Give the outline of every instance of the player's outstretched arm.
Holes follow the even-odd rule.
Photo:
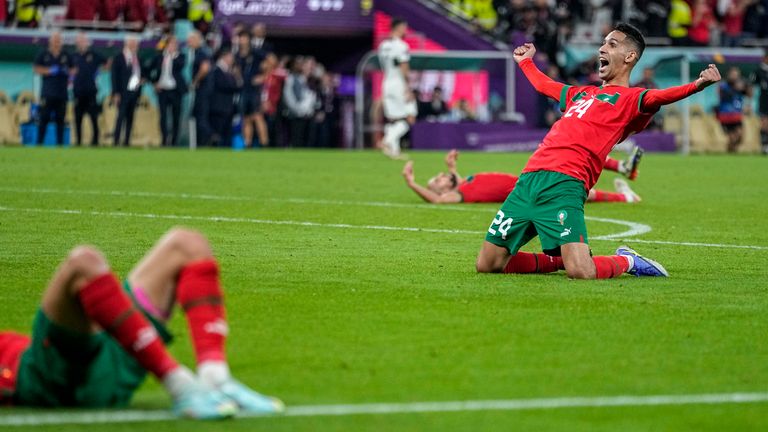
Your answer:
[[[451,149],[446,156],[445,160],[446,166],[451,174],[455,177],[457,182],[461,183],[463,179],[460,175],[457,170],[457,161],[459,153],[456,149]]]
[[[710,64],[707,68],[702,71],[697,79],[691,83],[665,89],[652,89],[647,91],[642,100],[641,109],[646,112],[654,112],[664,105],[671,104],[702,90],[707,87],[720,81],[721,77],[718,69],[714,64]]]
[[[450,192],[445,194],[438,194],[416,183],[413,168],[413,161],[408,161],[405,165],[402,173],[409,187],[426,202],[435,204],[444,203],[456,203],[461,202],[461,196],[457,193]]]
[[[533,61],[533,58],[536,52],[535,46],[531,43],[527,43],[516,48],[513,52],[513,57],[527,78],[538,92],[558,101],[559,101],[564,84],[553,80],[539,70]]]

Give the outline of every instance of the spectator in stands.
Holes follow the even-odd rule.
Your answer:
[[[210,30],[211,25],[214,16],[212,2],[209,0],[189,0],[188,15],[188,19],[193,25],[195,29],[205,36]]]
[[[138,53],[139,40],[134,35],[130,35],[125,38],[123,50],[113,58],[111,71],[112,85],[112,103],[117,105],[118,111],[113,138],[114,145],[119,146],[121,137],[123,146],[130,146],[130,140],[133,124],[134,113],[141,93],[141,87],[144,81]]]
[[[670,13],[668,19],[668,35],[671,39],[674,46],[684,46],[689,44],[688,33],[688,29],[691,25],[692,20],[691,11],[691,7],[683,0],[672,0]]]
[[[744,108],[744,98],[748,95],[749,89],[742,78],[740,69],[736,66],[729,68],[726,76],[726,80],[719,85],[719,90],[720,102],[718,108],[718,118],[722,125],[728,137],[728,145],[727,150],[731,153],[736,151],[741,142],[743,130],[742,125],[742,120]]]
[[[651,67],[644,67],[643,72],[642,79],[638,82],[632,85],[635,87],[639,87],[649,89],[658,89],[659,87],[655,80],[655,70]],[[646,130],[661,130],[663,126],[663,120],[660,114],[658,114],[653,117],[651,121],[646,128]]]
[[[76,52],[73,57],[76,70],[73,86],[75,120],[76,142],[78,146],[82,144],[82,124],[84,113],[90,117],[92,128],[92,135],[91,146],[97,146],[99,138],[98,118],[100,111],[100,107],[97,101],[98,88],[96,82],[100,69],[106,65],[107,59],[92,49],[87,34],[81,31],[76,36]]]
[[[68,97],[67,87],[70,74],[74,73],[72,56],[62,50],[62,36],[60,32],[54,30],[49,39],[47,49],[39,53],[34,62],[34,72],[42,77],[42,84],[38,130],[37,144],[43,144],[48,124],[52,115],[55,116],[56,130],[56,144],[64,144],[64,127]]]
[[[162,142],[162,146],[168,146],[173,147],[177,145],[180,131],[181,109],[182,99],[187,89],[187,85],[183,72],[186,62],[186,56],[178,50],[178,42],[175,36],[171,35],[166,37],[162,51],[154,58],[149,70],[149,77],[153,84],[157,95],[160,114],[159,118]],[[171,125],[168,129],[169,115]]]
[[[422,106],[424,111],[423,116],[428,119],[436,119],[449,113],[449,109],[447,104],[444,99],[443,91],[440,86],[434,86],[430,101],[420,107],[419,111],[419,115],[422,115]]]
[[[278,61],[277,56],[273,53],[269,53],[262,65],[262,72],[265,77],[265,81],[262,91],[262,110],[268,130],[268,141],[273,145],[280,144],[280,113],[279,108],[281,103],[283,88],[287,75],[284,61]]]
[[[65,19],[71,21],[77,21],[90,22],[94,20],[98,14],[99,2],[92,0],[68,0]],[[81,27],[81,23],[77,23],[73,27]]]
[[[141,30],[148,21],[148,9],[145,0],[123,0],[124,2],[123,16],[125,22],[135,24],[139,26]]]
[[[760,88],[760,96],[758,110],[760,117],[760,121],[761,129],[760,134],[762,149],[764,154],[768,154],[768,48],[764,54],[763,60],[762,62],[752,76],[752,82]]]
[[[745,11],[749,5],[755,2],[755,0],[727,0],[723,20],[722,45],[726,47],[734,47],[739,46],[741,41],[743,28]]]
[[[203,145],[208,145],[211,137],[211,129],[209,121],[209,107],[212,90],[212,82],[210,74],[211,70],[211,58],[206,47],[203,44],[202,34],[195,30],[190,33],[188,37],[187,42],[192,60],[192,75],[191,90],[194,91],[194,100],[192,110],[192,115],[195,120],[196,134],[197,142]]]
[[[285,104],[287,116],[289,124],[290,138],[290,147],[306,146],[310,119],[313,117],[315,111],[316,95],[309,86],[308,81],[311,72],[314,67],[314,60],[309,58],[295,57],[290,68],[291,72],[286,79],[283,92],[283,99]]]
[[[38,0],[15,0],[15,13],[14,11],[16,25],[21,28],[37,28],[41,18],[41,13],[38,6],[39,2]]]
[[[260,143],[265,144],[266,139],[266,129],[261,112],[261,90],[264,78],[261,72],[261,64],[264,58],[261,51],[256,51],[252,48],[250,32],[243,30],[238,37],[238,47],[236,61],[238,70],[243,82],[243,88],[240,98],[240,112],[242,120],[242,134],[246,147],[253,146],[254,127],[258,130]]]
[[[689,32],[689,38],[692,45],[699,46],[709,46],[711,37],[711,30],[716,24],[714,13],[708,0],[694,0],[692,12],[692,23]]]
[[[232,140],[232,123],[234,112],[234,99],[236,94],[240,92],[242,85],[242,79],[236,72],[234,67],[234,54],[230,51],[219,51],[217,62],[213,72],[213,86],[210,107],[210,122],[213,133],[213,137],[212,141],[214,146],[222,146],[227,147],[231,146]]]
[[[456,103],[451,111],[451,120],[456,122],[469,121],[476,121],[476,113],[472,109],[467,100],[462,98]]]
[[[262,52],[262,57],[265,57],[267,53],[273,52],[274,50],[272,43],[266,40],[267,32],[265,23],[257,22],[251,28],[251,42],[253,50]]]

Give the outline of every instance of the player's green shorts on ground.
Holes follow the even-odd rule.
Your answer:
[[[538,235],[545,254],[560,256],[560,245],[574,242],[587,243],[588,239],[584,217],[584,203],[588,195],[583,182],[565,174],[549,171],[537,171],[522,174],[511,193],[502,205],[486,234],[486,240],[498,246],[507,248],[511,254],[516,254],[521,247]]]
[[[28,406],[61,407],[67,406],[96,408],[125,406],[129,403],[134,392],[143,381],[147,373],[114,339],[104,332],[88,335],[73,332],[52,322],[40,309],[34,320],[31,346],[23,353],[19,368],[17,386],[14,396],[16,404]],[[163,324],[144,312],[166,344],[173,338]],[[127,282],[123,286],[137,305]]]

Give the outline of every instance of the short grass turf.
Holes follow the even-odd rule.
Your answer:
[[[570,281],[563,275],[476,275],[473,262],[498,205],[426,206],[405,186],[400,175],[402,164],[372,152],[308,151],[151,151],[108,149],[38,149],[0,148],[0,305],[0,328],[27,331],[47,280],[69,248],[81,242],[101,247],[119,275],[124,275],[162,233],[177,224],[198,228],[208,236],[222,267],[232,334],[228,346],[232,370],[241,380],[266,393],[279,396],[289,405],[633,395],[763,392],[768,390],[768,204],[768,158],[755,157],[646,155],[635,188],[643,198],[641,205],[587,204],[587,215],[647,224],[653,231],[635,238],[671,244],[625,242],[666,265],[670,279],[644,279],[628,276],[602,281]],[[415,430],[624,430],[765,430],[768,426],[768,403],[598,408],[286,418],[236,419],[225,424],[182,421],[136,424],[48,426],[34,430],[241,430],[306,431]],[[461,173],[489,171],[520,172],[527,154],[465,154],[458,160]],[[150,379],[136,395],[132,408],[165,409],[170,403],[159,386]],[[442,153],[412,153],[417,179],[423,182],[442,168]],[[183,319],[177,315],[169,326],[178,336],[171,351],[189,365],[193,355]],[[591,237],[626,231],[625,225],[588,221]],[[405,227],[473,231],[469,233],[379,230],[360,226]],[[611,254],[623,240],[590,242],[595,254]],[[763,247],[755,249],[691,246],[685,242]],[[606,173],[598,186],[611,190],[612,173]],[[289,225],[281,221],[313,222],[320,225]],[[1,417],[27,410],[0,410]]]

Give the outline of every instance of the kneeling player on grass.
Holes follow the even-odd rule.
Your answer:
[[[0,333],[0,401],[25,406],[106,408],[126,405],[149,371],[158,378],[173,399],[173,411],[180,416],[203,419],[230,417],[239,411],[255,413],[278,413],[284,407],[279,400],[259,394],[234,379],[230,374],[224,350],[227,327],[217,264],[205,236],[191,230],[174,229],[161,238],[129,275],[122,287],[100,251],[90,246],[80,246],[73,249],[57,270],[44,293],[41,307],[34,321],[31,338],[13,333]],[[171,337],[164,325],[177,303],[185,312],[197,361],[197,375],[176,361],[165,348]]]
[[[539,71],[532,60],[536,50],[532,43],[515,48],[513,57],[537,91],[558,101],[565,114],[553,126],[529,160],[513,191],[506,200],[492,222],[476,263],[477,271],[517,273],[550,272],[565,269],[569,277],[578,279],[611,278],[626,272],[639,276],[668,276],[667,271],[659,264],[638,254],[628,247],[619,247],[614,256],[591,257],[584,217],[584,203],[589,189],[594,186],[603,167],[607,155],[616,143],[643,129],[662,105],[672,103],[695,93],[720,80],[720,75],[715,65],[709,65],[693,83],[662,90],[628,87],[630,73],[645,49],[644,38],[634,26],[620,23],[607,36],[599,51],[599,75],[603,82],[602,86],[570,86],[554,81]],[[520,248],[538,235],[545,254],[519,252]]]
[[[508,196],[513,190],[518,180],[518,176],[504,173],[477,173],[465,179],[461,177],[456,168],[458,153],[455,149],[447,154],[445,161],[448,168],[448,173],[440,173],[429,180],[426,187],[419,185],[415,180],[412,161],[407,162],[403,170],[403,175],[408,186],[418,195],[427,202],[436,204],[445,203],[500,203],[505,201]],[[622,202],[633,203],[640,202],[641,198],[630,188],[626,181],[618,178],[613,181],[616,192],[609,192],[590,188],[587,198],[587,202]],[[611,163],[612,167],[622,167],[614,169],[630,178],[635,178],[640,159],[643,153],[639,147],[635,147],[627,161],[619,161],[609,157],[606,161]]]

